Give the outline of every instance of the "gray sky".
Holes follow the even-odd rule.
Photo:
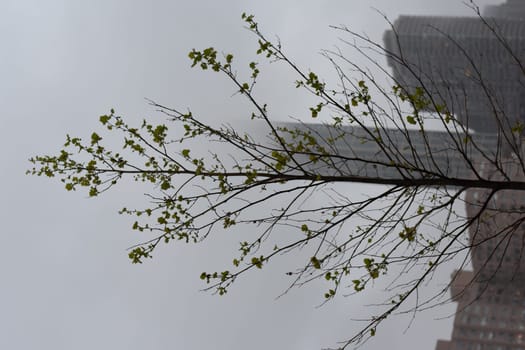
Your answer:
[[[138,266],[129,263],[125,249],[143,238],[130,230],[130,221],[116,214],[122,206],[142,202],[142,192],[133,186],[122,186],[94,201],[82,193],[67,194],[59,183],[23,175],[29,156],[57,151],[67,134],[85,136],[98,125],[98,116],[113,108],[132,119],[147,117],[160,118],[144,101],[145,96],[167,105],[182,108],[190,107],[210,121],[244,117],[246,113],[242,102],[222,77],[190,70],[187,52],[192,48],[215,47],[248,61],[254,50],[253,36],[243,29],[240,14],[244,11],[255,14],[264,32],[279,36],[286,50],[304,67],[323,72],[327,66],[318,53],[320,49],[333,47],[341,34],[327,28],[332,24],[344,24],[379,41],[387,25],[373,7],[394,19],[400,14],[462,15],[471,13],[460,0],[417,0],[233,1],[103,0],[82,1],[2,0],[0,4],[0,99],[3,136],[0,140],[2,162],[0,212],[2,253],[0,257],[0,349],[128,349],[232,349],[319,349],[351,335],[360,326],[349,320],[368,310],[361,306],[371,301],[368,295],[342,299],[317,309],[325,286],[315,284],[275,300],[287,285],[281,269],[277,267],[254,273],[239,281],[226,297],[220,297],[198,292],[203,286],[198,277],[201,271],[230,264],[231,249],[220,235],[199,246],[173,244],[161,249],[154,260]],[[421,314],[407,331],[409,317],[394,319],[380,328],[377,337],[363,347],[368,350],[390,348],[433,349],[437,338],[449,338],[453,319],[435,320],[452,313],[453,305]],[[301,112],[307,106],[293,93],[292,80],[276,74],[264,83],[261,93],[277,117]],[[446,283],[451,270],[446,270],[436,278]],[[478,5],[502,1],[479,0]]]

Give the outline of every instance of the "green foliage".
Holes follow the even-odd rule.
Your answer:
[[[306,79],[305,84],[313,89],[314,93],[319,96],[323,93],[325,88],[325,84],[321,82],[317,74],[313,72],[309,72]]]
[[[317,257],[313,256],[314,257],[311,257],[310,261],[312,265],[315,269],[320,269],[321,267],[321,261],[318,260]]]
[[[365,282],[364,284],[362,280],[359,280],[355,279],[357,280],[352,280],[354,290],[357,292],[359,292],[365,289]]]
[[[406,119],[408,123],[413,125],[417,124],[417,118],[413,116],[407,116]]]
[[[217,72],[222,68],[222,64],[217,60],[217,52],[212,46],[201,51],[198,51],[194,49],[187,55],[192,61],[192,67],[199,65],[201,69],[206,70],[210,68]],[[228,57],[232,57],[231,55],[227,56]]]
[[[252,265],[260,269],[262,268],[264,260],[265,260],[263,256],[259,256],[261,257],[252,257],[251,262]]]
[[[408,240],[409,242],[413,242],[415,240],[417,233],[417,228],[415,227],[405,227],[399,234],[400,238]]]

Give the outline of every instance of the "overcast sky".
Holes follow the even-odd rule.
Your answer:
[[[189,350],[212,349],[282,349],[293,350],[318,349],[344,339],[360,327],[350,320],[363,311],[368,297],[342,298],[318,309],[324,290],[319,286],[297,290],[275,301],[287,285],[280,269],[257,272],[238,282],[226,297],[220,297],[201,292],[200,272],[232,261],[219,236],[200,246],[170,245],[160,250],[155,259],[142,265],[130,265],[125,249],[142,238],[130,228],[130,222],[116,214],[122,206],[143,201],[142,192],[131,186],[122,186],[94,201],[79,193],[66,193],[60,183],[24,176],[29,156],[57,151],[67,133],[84,136],[97,127],[98,116],[114,108],[121,114],[137,120],[143,117],[160,118],[144,101],[145,96],[166,105],[182,108],[190,107],[208,120],[225,120],[247,116],[239,100],[221,77],[190,70],[187,53],[190,49],[211,46],[248,60],[253,52],[253,37],[243,27],[240,16],[243,11],[255,14],[265,33],[278,35],[287,51],[303,67],[323,71],[327,66],[318,53],[322,48],[333,48],[341,35],[328,26],[344,24],[379,41],[388,24],[373,8],[378,9],[393,20],[400,14],[467,15],[472,13],[460,0],[355,0],[239,1],[97,0],[85,1],[63,0],[1,0],[0,6],[0,103],[2,118],[0,196],[1,249],[0,260],[0,348],[13,350],[32,349],[54,350],[87,349],[184,349]],[[437,338],[449,338],[453,319],[436,320],[450,314],[455,307],[450,306],[420,314],[407,331],[409,318],[399,318],[386,323],[363,349],[433,349]],[[267,90],[261,92],[276,117],[287,116],[305,108],[304,101],[287,93],[294,83],[277,77],[266,83]],[[447,283],[450,270],[445,270],[437,277]],[[478,5],[502,1],[479,0]]]

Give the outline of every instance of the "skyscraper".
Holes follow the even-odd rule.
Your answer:
[[[475,132],[490,132],[496,135],[511,135],[525,120],[525,0],[508,0],[505,4],[486,7],[483,17],[427,17],[403,16],[394,22],[393,28],[385,34],[385,46],[390,55],[388,62],[392,68],[395,82],[409,91],[422,86],[432,99],[430,110],[446,105],[462,124]],[[473,271],[458,271],[452,275],[451,293],[458,306],[451,341],[438,341],[436,350],[508,350],[525,349],[525,226],[522,218],[525,211],[525,199],[522,193],[510,191],[490,192],[490,190],[468,189],[465,198],[467,219],[472,221],[469,230]],[[501,156],[500,170],[493,163],[482,161],[478,163],[480,176],[489,179],[525,181],[522,165],[509,153]]]
[[[402,16],[394,22],[393,29],[386,32],[384,38],[386,50],[390,53],[388,61],[393,70],[394,78],[398,84],[410,90],[423,85],[436,104],[429,106],[445,105],[469,128],[479,131],[491,132],[497,129],[511,129],[518,121],[522,121],[525,114],[525,68],[522,64],[525,60],[525,22],[519,18],[518,13],[525,14],[525,2],[512,2],[504,5],[516,4],[511,10],[506,6],[491,7],[489,13],[504,15],[515,8],[523,12],[515,11],[512,19],[467,17],[444,17]]]
[[[467,144],[464,143],[465,134],[450,134],[440,131],[413,129],[378,128],[371,136],[370,131],[357,126],[335,126],[316,123],[299,125],[295,123],[281,123],[281,127],[289,126],[291,130],[297,129],[314,136],[319,143],[332,156],[323,158],[317,162],[308,161],[308,155],[306,151],[304,157],[296,156],[301,163],[310,170],[329,175],[349,175],[370,178],[393,179],[452,178],[466,179],[474,177],[473,166],[469,160],[496,156],[492,150],[497,147],[498,137],[490,133],[478,133],[471,135],[473,141]],[[382,150],[377,140],[381,140]],[[458,144],[462,144],[462,148],[458,149]]]
[[[507,0],[507,2],[499,5],[490,5],[486,6],[484,13],[483,13],[485,17],[490,18],[515,19],[525,19],[525,3],[521,0]]]
[[[474,220],[469,229],[473,271],[458,271],[452,275],[451,292],[453,300],[458,302],[451,341],[438,341],[436,350],[455,350],[459,349],[482,350],[510,350],[525,349],[525,258],[525,226],[523,222],[523,213],[525,209],[525,198],[519,191],[502,191],[492,194],[492,199],[487,202],[490,191],[478,189],[469,189],[465,197],[467,217]],[[497,180],[499,176],[490,166],[482,164],[480,171],[483,176]],[[514,172],[512,168],[515,164],[509,163],[506,173],[515,175],[514,180],[525,180],[522,172]]]

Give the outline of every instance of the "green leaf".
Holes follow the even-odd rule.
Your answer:
[[[103,139],[96,133],[94,131],[91,135],[91,145],[95,145],[94,144],[99,142],[99,141]]]
[[[320,269],[321,267],[321,262],[317,259],[318,258],[314,256],[312,257],[311,257],[310,261],[312,265],[315,269]]]
[[[171,183],[167,180],[166,180],[162,182],[160,188],[161,186],[161,189],[165,191],[169,189],[171,187]]]
[[[89,195],[90,197],[94,197],[98,195],[98,189],[95,187],[91,187],[89,191]]]
[[[363,291],[365,287],[361,280],[353,280],[352,282],[354,286],[354,290],[357,292]]]
[[[413,117],[415,116],[407,116],[406,119],[409,124],[415,125],[417,122],[415,118]]]
[[[260,257],[254,257],[251,259],[251,263],[255,266],[260,269],[262,268],[262,264],[264,260],[264,257],[262,256]]]
[[[99,120],[103,125],[107,124],[110,118],[111,117],[107,115],[104,115],[100,116]]]

